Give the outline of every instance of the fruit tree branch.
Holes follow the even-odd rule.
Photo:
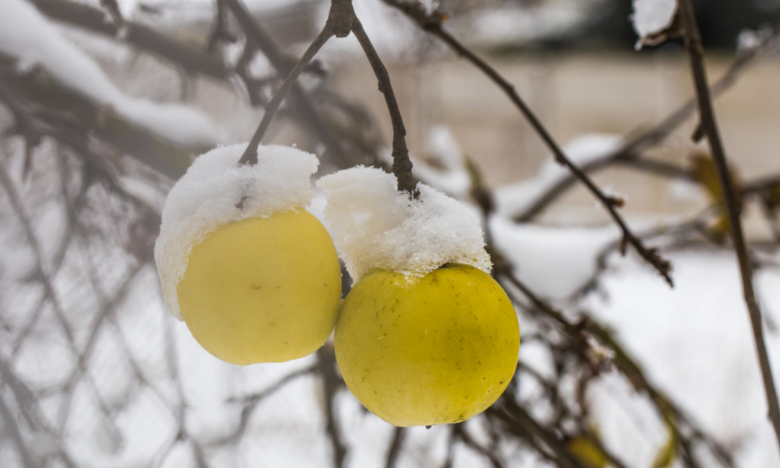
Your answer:
[[[391,118],[393,130],[393,138],[392,149],[393,163],[392,170],[398,181],[398,190],[408,192],[412,197],[417,198],[416,182],[412,176],[412,163],[409,156],[405,138],[406,132],[399,107],[395,97],[387,70],[365,32],[359,20],[355,19],[352,27],[352,31],[362,47],[367,58],[370,63],[378,81],[379,90],[384,95]]]
[[[239,162],[241,164],[248,164],[253,165],[257,163],[257,149],[276,112],[287,93],[293,85],[302,71],[320,49],[334,33],[329,20],[321,32],[315,39],[300,59],[270,102],[266,105],[264,114],[260,124],[254,134]]]
[[[769,410],[769,417],[774,428],[775,434],[780,446],[780,406],[777,395],[763,333],[761,313],[753,288],[752,269],[740,220],[740,206],[729,169],[714,112],[704,64],[704,52],[691,0],[679,0],[679,12],[685,31],[685,43],[690,62],[703,133],[707,138],[717,170],[729,220],[730,230],[740,269],[744,297],[749,313]]]
[[[659,254],[658,249],[645,247],[640,238],[636,237],[617,210],[624,203],[621,199],[605,194],[590,178],[585,172],[568,158],[543,124],[523,100],[512,84],[486,62],[463,45],[441,26],[446,16],[439,12],[429,13],[425,7],[419,3],[403,3],[398,0],[383,0],[388,4],[404,12],[422,27],[425,31],[438,37],[458,54],[473,64],[501,89],[524,116],[553,154],[558,163],[567,167],[575,177],[581,181],[605,208],[622,231],[624,246],[631,245],[643,259],[653,266],[669,285],[673,286],[671,275],[671,264]]]

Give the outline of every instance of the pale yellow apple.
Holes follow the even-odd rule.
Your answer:
[[[306,210],[272,214],[266,218],[253,218],[226,224],[212,232],[191,250],[184,275],[176,289],[183,318],[196,340],[211,354],[227,362],[242,365],[264,362],[281,362],[307,356],[324,344],[334,327],[341,296],[341,273],[337,255],[332,239],[322,224]]]
[[[511,302],[499,284],[489,275],[474,267],[457,264],[448,264],[420,278],[386,270],[373,270],[355,284],[341,308],[335,331],[335,351],[339,368],[349,389],[366,408],[384,420],[397,426],[430,425],[461,422],[483,411],[497,399],[507,386],[516,369],[520,337],[517,317]]]

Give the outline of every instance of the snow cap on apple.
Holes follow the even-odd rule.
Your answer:
[[[274,213],[282,213],[306,207],[313,196],[310,177],[318,168],[318,159],[314,155],[295,148],[283,146],[259,146],[258,151],[258,163],[254,165],[239,165],[238,161],[246,147],[246,143],[219,147],[196,158],[186,173],[175,185],[169,193],[162,211],[162,223],[154,254],[162,286],[164,299],[170,311],[177,319],[183,320],[176,289],[186,270],[189,254],[193,247],[219,227],[235,221],[259,217],[268,217]]]
[[[396,177],[379,169],[360,166],[323,177],[316,184],[326,192],[325,216],[330,232],[352,278],[356,282],[372,269],[382,269],[420,277],[448,263],[458,263],[473,266],[487,273],[491,270],[490,258],[486,251],[479,217],[474,210],[422,183],[418,184],[419,199],[410,199],[407,193],[398,192]]]

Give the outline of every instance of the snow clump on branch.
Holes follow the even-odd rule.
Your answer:
[[[160,103],[128,96],[113,83],[95,60],[62,36],[59,30],[29,2],[22,0],[0,0],[0,52],[18,60],[17,67],[23,69],[39,64],[64,86],[84,96],[95,103],[109,108],[132,124],[142,127],[172,142],[187,146],[212,146],[227,140],[227,133],[209,116],[196,108],[174,103]]]
[[[284,146],[259,146],[258,151],[258,161],[256,165],[239,165],[239,160],[247,145],[239,144],[220,147],[198,157],[169,193],[162,211],[162,221],[160,233],[155,245],[155,258],[162,286],[164,298],[172,314],[178,319],[182,319],[176,288],[186,269],[190,251],[211,232],[228,223],[256,217],[267,217],[275,213],[304,209],[310,202],[313,196],[310,177],[317,169],[319,162],[315,155],[293,148]]]
[[[424,184],[418,184],[419,200],[409,199],[408,194],[397,191],[396,177],[377,168],[356,167],[323,177],[317,182],[317,186],[325,191],[327,198],[325,215],[329,230],[353,280],[357,281],[372,269],[383,269],[395,271],[408,275],[423,276],[449,262],[471,265],[489,273],[491,268],[490,258],[486,251],[479,216],[465,205]]]
[[[635,30],[640,39],[636,45],[636,49],[640,49],[643,44],[653,44],[659,41],[655,37],[657,36],[672,25],[678,6],[677,0],[634,0],[633,3],[634,12],[631,18]]]

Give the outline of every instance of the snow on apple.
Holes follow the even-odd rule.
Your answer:
[[[319,163],[316,156],[291,147],[279,146],[260,146],[258,150],[258,163],[254,166],[237,164],[247,144],[239,144],[217,148],[197,158],[184,176],[180,179],[169,193],[162,211],[162,223],[159,237],[155,246],[155,258],[160,276],[165,300],[172,314],[181,320],[182,316],[175,288],[184,275],[188,256],[193,247],[215,229],[230,222],[256,217],[267,217],[274,213],[302,209],[311,201],[313,193],[309,177],[316,171]]]
[[[491,269],[490,256],[486,253],[479,217],[472,209],[424,184],[418,184],[420,195],[419,200],[410,200],[407,194],[398,192],[396,176],[375,168],[356,167],[323,177],[316,183],[327,195],[325,215],[331,234],[353,280],[357,281],[371,269],[378,268],[421,277],[449,262],[471,265],[488,273]]]

